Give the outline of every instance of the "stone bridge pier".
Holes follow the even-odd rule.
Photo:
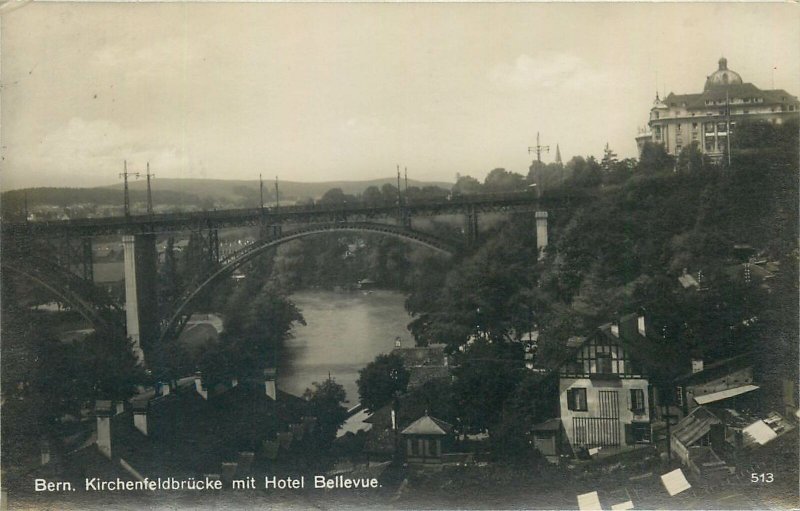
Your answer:
[[[548,211],[538,211],[535,213],[536,225],[536,238],[539,260],[543,259],[545,254],[545,250],[548,244]]]
[[[158,339],[159,333],[157,283],[157,263],[156,238],[154,234],[142,234],[140,235],[123,235],[125,295],[126,328],[128,337],[133,341],[133,351],[140,362],[144,363],[143,346],[147,347]]]

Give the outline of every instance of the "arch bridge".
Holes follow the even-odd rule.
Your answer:
[[[528,192],[503,194],[485,194],[416,202],[399,200],[393,205],[344,204],[323,206],[315,205],[156,215],[144,215],[45,222],[2,222],[3,270],[25,277],[51,290],[99,329],[118,329],[126,332],[137,347],[137,355],[141,357],[140,340],[165,342],[178,336],[188,320],[197,298],[241,266],[269,249],[292,240],[328,232],[370,232],[402,239],[450,256],[466,251],[478,241],[478,215],[491,212],[536,214],[537,244],[542,251],[547,244],[547,212],[540,209],[545,205],[551,210],[567,207],[583,197],[539,197]],[[174,303],[168,312],[158,310],[156,236],[178,232],[202,233],[212,270],[193,279],[195,284]],[[121,236],[124,255],[125,307],[119,307],[92,285],[92,239],[98,236]],[[446,240],[412,228],[412,217],[461,214],[464,219],[464,240]],[[261,239],[225,257],[220,258],[218,229],[231,227],[258,227]],[[49,244],[57,262],[31,257],[36,242]],[[283,226],[295,226],[285,232]]]

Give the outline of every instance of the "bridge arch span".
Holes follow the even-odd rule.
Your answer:
[[[122,313],[119,307],[93,287],[92,283],[86,281],[75,275],[52,264],[31,264],[31,258],[26,259],[26,265],[19,265],[12,261],[8,257],[4,257],[1,266],[3,271],[8,271],[18,275],[50,291],[86,320],[97,330],[120,332],[124,333],[124,327],[121,321]]]
[[[418,244],[445,255],[452,256],[459,252],[462,247],[425,233],[396,225],[365,222],[337,222],[333,223],[311,225],[274,236],[252,244],[232,254],[221,261],[222,266],[202,280],[200,284],[182,298],[180,304],[162,329],[159,345],[172,335],[177,337],[182,330],[193,302],[199,296],[208,288],[241,266],[270,249],[293,240],[323,233],[338,232],[367,232],[380,234],[406,240]]]

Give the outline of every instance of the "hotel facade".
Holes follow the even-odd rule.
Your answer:
[[[691,94],[677,94],[671,93],[662,99],[657,95],[650,112],[648,129],[640,131],[636,138],[640,156],[645,143],[649,141],[663,146],[668,154],[677,156],[683,148],[696,142],[701,151],[714,159],[720,159],[728,149],[730,137],[739,121],[750,120],[781,124],[792,118],[800,118],[800,103],[796,97],[781,89],[763,91],[751,83],[745,83],[738,73],[728,68],[727,61],[723,56],[718,63],[718,69],[707,77],[703,92]]]

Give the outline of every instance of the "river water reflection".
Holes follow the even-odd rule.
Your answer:
[[[404,295],[395,291],[376,290],[369,292],[306,291],[295,293],[290,298],[302,310],[307,326],[297,325],[294,330],[294,338],[288,340],[279,364],[278,384],[281,389],[295,395],[301,395],[314,381],[322,382],[329,374],[345,388],[350,405],[358,403],[358,394],[355,382],[358,378],[358,371],[378,355],[392,350],[396,337],[401,337],[405,346],[412,345],[412,338],[406,327],[411,318],[404,309]]]

